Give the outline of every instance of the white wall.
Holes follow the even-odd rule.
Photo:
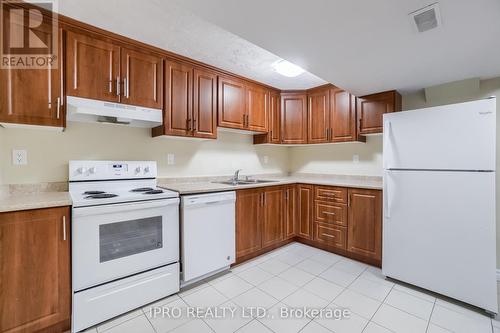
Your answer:
[[[293,172],[330,174],[355,175],[382,176],[382,135],[368,137],[366,143],[346,143],[319,145],[312,145],[290,148],[290,170]],[[353,162],[353,157],[356,153],[359,157],[359,162]]]
[[[158,162],[160,177],[172,177],[218,175],[229,175],[239,168],[243,169],[242,174],[255,174],[288,172],[288,153],[286,147],[256,146],[252,144],[252,136],[219,131],[217,140],[203,140],[164,138],[152,138],[149,129],[133,128],[114,125],[75,123],[69,123],[66,131],[62,133],[52,132],[44,130],[20,129],[8,129],[0,128],[0,181],[4,184],[67,181],[68,175],[68,161],[72,159],[153,160]],[[26,149],[28,153],[28,166],[12,166],[11,149]],[[175,166],[167,165],[167,153],[175,153]],[[268,156],[268,163],[264,164],[264,156]]]

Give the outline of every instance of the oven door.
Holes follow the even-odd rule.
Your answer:
[[[177,262],[179,258],[179,198],[171,199],[87,207],[73,208],[72,229],[72,256],[73,290],[77,291],[164,265]]]

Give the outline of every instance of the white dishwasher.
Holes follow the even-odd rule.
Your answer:
[[[236,193],[232,192],[223,192],[183,196],[181,198],[181,240],[182,284],[184,286],[229,268],[231,264],[235,262],[235,209]]]

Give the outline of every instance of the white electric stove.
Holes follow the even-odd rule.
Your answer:
[[[69,190],[73,201],[72,218],[72,278],[73,300],[72,332],[77,332],[134,309],[177,292],[179,288],[179,202],[178,193],[158,188],[156,183],[157,171],[156,161],[69,161]]]

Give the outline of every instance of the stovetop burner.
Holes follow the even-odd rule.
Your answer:
[[[146,192],[153,191],[154,189],[149,187],[146,187],[142,188],[137,188],[130,191],[132,192]]]
[[[86,191],[82,194],[85,195],[94,195],[107,193],[104,191]]]
[[[160,194],[164,192],[161,190],[152,190],[144,192],[144,194]]]
[[[119,195],[108,193],[98,193],[100,194],[96,194],[90,195],[85,197],[85,199],[98,199],[111,198],[116,197]]]

